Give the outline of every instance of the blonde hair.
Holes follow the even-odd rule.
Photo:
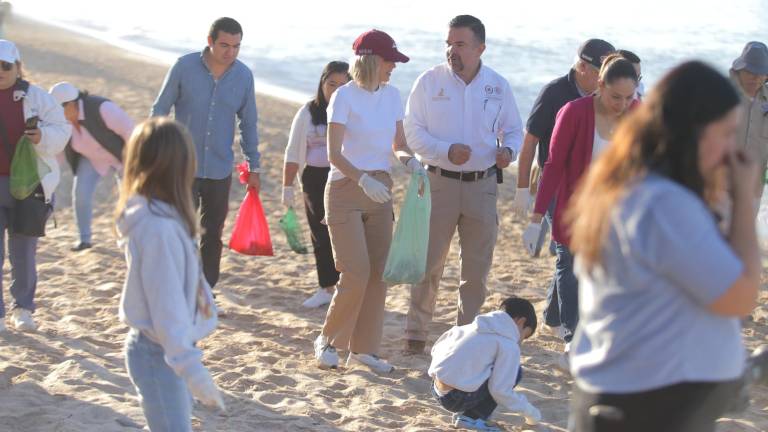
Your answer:
[[[350,72],[353,79],[360,87],[370,91],[375,91],[378,87],[380,83],[379,78],[379,67],[381,63],[381,58],[377,55],[372,54],[368,55],[358,55],[352,63],[351,70]]]
[[[150,203],[155,199],[167,203],[176,209],[193,237],[199,232],[197,214],[193,205],[192,192],[196,162],[195,151],[191,137],[183,125],[167,117],[156,117],[144,121],[135,128],[125,147],[123,156],[124,176],[121,187],[119,200],[115,212],[115,218],[120,218],[125,209],[128,199],[134,195],[141,195],[148,199]]]

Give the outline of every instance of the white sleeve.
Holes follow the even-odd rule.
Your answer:
[[[71,125],[65,118],[63,109],[46,91],[35,89],[31,85],[26,98],[31,98],[28,103],[37,103],[39,112],[41,136],[40,142],[33,147],[38,154],[43,155],[54,156],[63,151],[71,135]]]
[[[348,118],[349,118],[350,106],[347,100],[347,94],[346,90],[343,86],[333,93],[327,108],[327,115],[328,123],[337,123],[346,125]]]
[[[499,129],[503,145],[510,148],[515,156],[519,155],[522,146],[523,136],[523,127],[521,117],[510,85],[506,80],[505,93],[503,101],[503,106],[499,122]]]
[[[516,344],[510,343],[508,344],[500,345],[489,381],[489,391],[494,400],[501,406],[511,412],[524,413],[529,403],[525,396],[519,393],[514,391],[514,388],[520,364],[520,352],[519,348]]]
[[[404,124],[404,130],[409,148],[420,156],[429,160],[437,161],[442,160],[447,161],[449,149],[452,143],[440,140],[430,134],[428,130],[427,119],[426,93],[424,87],[425,75],[421,75],[416,81],[407,101]]]
[[[288,143],[286,147],[284,158],[284,164],[290,162],[295,163],[299,163],[300,147],[307,144],[307,124],[309,121],[310,113],[307,105],[304,105],[296,114],[292,123],[289,135]]]

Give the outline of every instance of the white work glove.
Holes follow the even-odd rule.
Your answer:
[[[421,163],[416,157],[413,157],[407,161],[406,166],[407,170],[411,173],[415,173],[421,175],[426,175],[426,171],[424,167]]]
[[[537,243],[538,243],[542,228],[540,223],[536,223],[530,222],[523,234],[523,243],[527,251],[531,257],[535,257]]]
[[[294,186],[283,186],[281,202],[283,206],[288,207],[292,207],[294,203],[295,198],[294,193]]]
[[[196,376],[187,383],[189,390],[193,397],[205,405],[211,407],[218,407],[221,411],[226,412],[226,408],[220,392],[207,369],[206,369],[204,374],[200,374]]]
[[[363,173],[358,182],[358,184],[369,198],[375,202],[380,203],[384,203],[390,200],[391,196],[389,191],[385,185],[379,181],[369,176],[365,173]]]
[[[540,411],[530,403],[528,403],[524,408],[521,413],[525,418],[526,424],[530,426],[535,426],[541,421],[542,417]]]
[[[512,206],[515,213],[519,218],[525,218],[528,214],[531,198],[529,188],[517,188],[516,192]]]

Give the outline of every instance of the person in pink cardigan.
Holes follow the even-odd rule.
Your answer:
[[[559,366],[568,371],[568,355],[571,341],[578,322],[578,283],[573,272],[573,257],[569,249],[569,238],[568,227],[564,224],[563,216],[582,176],[586,173],[590,164],[608,145],[613,131],[622,117],[633,104],[633,100],[638,83],[638,76],[631,62],[617,54],[612,54],[604,60],[599,76],[598,88],[594,96],[588,96],[571,101],[558,112],[549,150],[549,155],[544,167],[543,179],[537,194],[531,221],[523,235],[523,242],[531,255],[535,249],[543,216],[551,200],[556,199],[552,236],[556,244],[556,268],[548,297],[552,303],[545,313],[545,322],[553,328],[561,324],[565,347],[564,353],[559,360]]]

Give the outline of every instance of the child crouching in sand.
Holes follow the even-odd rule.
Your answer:
[[[533,305],[527,300],[513,296],[503,301],[500,310],[478,316],[471,324],[456,326],[444,333],[437,341],[431,350],[432,360],[428,373],[433,379],[433,394],[444,408],[454,413],[452,422],[455,427],[486,431],[501,430],[486,423],[495,408],[500,405],[507,410],[520,413],[525,416],[527,424],[536,424],[541,418],[541,413],[522,395],[512,390],[520,380],[522,370],[520,366],[520,343],[534,334],[537,326],[537,319]]]
[[[183,126],[167,118],[152,118],[135,129],[126,147],[124,161],[125,172],[116,213],[117,229],[127,262],[127,273],[119,311],[120,319],[130,327],[125,344],[126,364],[129,376],[135,386],[150,430],[154,432],[191,432],[191,395],[206,405],[224,407],[221,395],[208,370],[202,363],[202,353],[194,343],[212,332],[218,323],[210,289],[202,273],[195,237],[198,232],[197,217],[192,201],[192,186],[195,163],[195,153],[189,136]]]

